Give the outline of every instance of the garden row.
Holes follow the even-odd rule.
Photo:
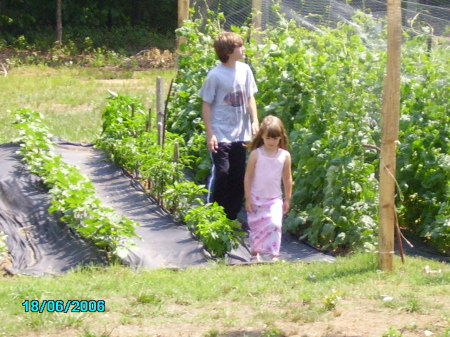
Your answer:
[[[274,113],[282,119],[288,129],[293,162],[294,190],[291,209],[284,226],[324,249],[375,250],[378,242],[378,180],[379,154],[375,149],[380,146],[383,81],[386,65],[386,38],[385,23],[362,13],[357,13],[352,22],[343,22],[337,28],[324,27],[308,30],[281,16],[278,25],[266,30],[259,43],[247,37],[255,35],[248,27],[231,28],[245,37],[247,61],[253,68],[259,91],[256,95],[259,117]],[[430,35],[426,32],[422,35],[404,36],[402,55],[400,142],[398,146],[397,183],[397,209],[400,226],[408,228],[446,253],[450,251],[450,166],[449,131],[450,91],[448,47],[441,45],[434,39],[433,47],[429,48]],[[188,42],[181,45],[178,60],[179,71],[169,106],[168,130],[181,136],[188,145],[188,155],[196,158],[197,179],[204,179],[209,162],[208,154],[204,144],[204,127],[201,117],[201,101],[198,97],[198,92],[209,69],[217,63],[214,50],[204,46],[212,46],[213,39],[223,27],[223,15],[210,15],[206,21],[188,21],[176,32]]]
[[[142,105],[133,97],[112,94],[103,114],[103,131],[95,145],[105,151],[116,164],[124,168],[144,182],[148,190],[162,207],[166,207],[176,219],[186,224],[204,245],[213,257],[222,257],[239,243],[239,238],[245,235],[240,229],[238,222],[227,219],[222,207],[215,204],[204,204],[203,195],[206,191],[203,185],[198,185],[184,177],[190,161],[183,155],[186,151],[181,138],[167,132],[165,146],[157,145],[157,133],[149,130],[150,118],[144,111]],[[78,168],[67,164],[53,150],[55,145],[42,117],[39,113],[28,109],[18,109],[16,113],[16,127],[20,128],[17,141],[21,143],[20,153],[32,173],[39,175],[49,190],[51,197],[50,213],[56,213],[60,220],[66,223],[83,237],[109,253],[111,257],[123,257],[135,246],[130,238],[136,236],[135,229],[139,224],[115,213],[115,210],[105,206],[95,195],[95,189],[89,178],[81,174]],[[175,161],[173,155],[175,148],[179,149],[181,153]]]
[[[15,125],[19,130],[19,136],[17,140],[21,145],[19,152],[23,157],[31,173],[38,174],[49,191],[51,202],[49,213],[55,213],[61,221],[66,223],[85,239],[93,243],[110,254],[110,257],[124,257],[128,254],[128,250],[135,246],[130,237],[136,236],[135,228],[138,224],[123,216],[117,215],[113,209],[102,204],[101,200],[96,197],[92,181],[86,176],[80,173],[79,169],[64,162],[61,155],[56,154],[53,150],[55,146],[50,133],[40,113],[26,109],[20,109],[15,112],[16,119]]]
[[[223,208],[216,203],[210,204],[205,204],[204,195],[207,191],[203,185],[198,184],[187,178],[187,174],[194,159],[188,155],[188,146],[180,136],[165,131],[164,141],[160,144],[158,133],[156,129],[151,127],[152,119],[138,100],[133,97],[111,93],[111,97],[102,115],[103,119],[102,133],[96,142],[96,146],[104,150],[109,156],[112,161],[143,182],[149,192],[159,204],[173,214],[175,219],[187,225],[194,235],[204,244],[206,249],[215,257],[222,257],[233,248],[237,247],[240,237],[244,236],[237,221],[227,219]]]

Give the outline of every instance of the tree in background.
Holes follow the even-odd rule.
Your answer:
[[[177,0],[79,0],[75,1],[49,0],[24,0],[20,1],[8,0],[0,0],[0,39],[9,44],[20,36],[24,36],[28,39],[43,31],[54,31],[56,26],[56,41],[62,40],[62,22],[66,32],[69,29],[75,33],[71,34],[84,36],[87,29],[106,29],[110,30],[128,27],[142,27],[155,33],[173,35],[177,25]]]
[[[62,0],[57,0],[56,13],[56,42],[61,43],[62,43]]]

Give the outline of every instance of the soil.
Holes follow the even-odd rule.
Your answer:
[[[208,326],[177,322],[168,322],[164,324],[148,324],[144,327],[118,325],[112,332],[111,336],[140,336],[175,337],[181,336],[186,337],[196,337],[213,336],[213,332],[219,332],[217,336],[226,337],[286,336],[293,337],[381,337],[388,332],[390,325],[402,333],[402,337],[410,337],[427,336],[426,331],[445,328],[445,322],[427,315],[404,313],[394,313],[390,310],[375,309],[375,304],[368,301],[355,303],[342,303],[344,307],[339,311],[331,313],[327,320],[308,323],[284,322],[275,322],[273,327],[268,327],[263,325],[231,327],[220,321]],[[249,313],[244,307],[241,312],[234,312],[235,317],[248,317]],[[189,309],[189,315],[196,314]],[[206,310],[219,310],[215,307]],[[386,337],[397,337],[390,335]]]

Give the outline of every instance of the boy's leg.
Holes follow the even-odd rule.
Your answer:
[[[244,182],[246,166],[246,157],[247,149],[242,142],[236,142],[232,143],[232,147],[229,156],[228,188],[228,195],[229,197],[227,203],[228,203],[229,215],[228,213],[230,219],[236,219],[238,214],[241,210],[244,197],[245,193],[244,186]]]
[[[209,192],[207,200],[208,203],[217,202],[220,206],[224,207],[225,211],[228,216],[227,209],[228,180],[229,162],[229,155],[231,144],[225,143],[219,143],[217,153],[211,153],[212,165],[210,180],[208,186]]]
[[[242,142],[237,142],[233,143],[219,143],[217,153],[211,153],[213,164],[211,178],[209,185],[210,195],[207,202],[216,202],[223,207],[229,219],[235,220],[242,207],[244,195],[244,184],[246,157],[246,153],[247,149]]]

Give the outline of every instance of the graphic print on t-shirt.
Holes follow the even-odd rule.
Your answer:
[[[227,94],[224,99],[225,103],[234,107],[238,107],[244,105],[244,100],[245,94],[243,88],[239,84],[235,89],[235,90]]]

